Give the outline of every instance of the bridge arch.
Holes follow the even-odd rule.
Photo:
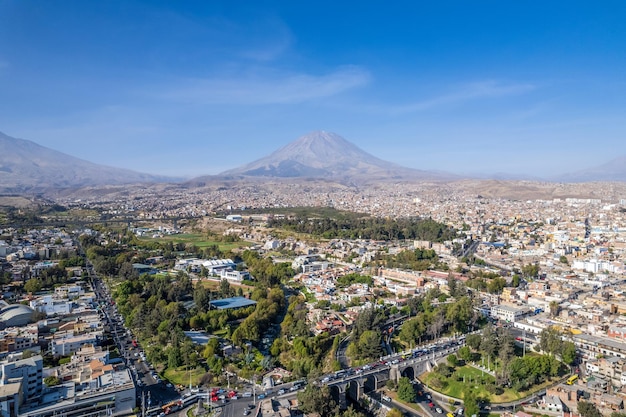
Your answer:
[[[335,385],[331,385],[329,388],[331,396],[336,402],[339,405],[342,401],[342,391],[339,386]],[[345,395],[345,390],[344,393]]]
[[[378,388],[378,380],[376,376],[376,374],[369,374],[365,379],[363,383],[363,393],[366,393],[376,391]]]
[[[346,392],[347,396],[348,397],[355,402],[359,402],[358,401],[363,392],[363,388],[362,385],[359,380],[354,379],[349,382],[347,388]]]
[[[408,366],[402,370],[401,373],[401,377],[406,377],[410,380],[414,380],[415,378],[416,377],[414,368],[412,366]]]

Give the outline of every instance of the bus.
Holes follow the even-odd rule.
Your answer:
[[[167,414],[177,411],[181,408],[183,404],[182,400],[178,399],[162,406],[161,408],[164,413]]]
[[[569,385],[573,385],[576,380],[578,379],[578,375],[576,374],[574,374],[567,379],[566,383]]]

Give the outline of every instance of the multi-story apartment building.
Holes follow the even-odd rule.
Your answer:
[[[9,355],[5,360],[0,361],[0,386],[8,385],[16,383],[21,383],[21,394],[24,401],[30,401],[36,399],[40,396],[42,391],[43,371],[43,357],[39,355],[23,358],[23,353]]]

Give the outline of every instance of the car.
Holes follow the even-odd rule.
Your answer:
[[[280,389],[277,393],[279,395],[281,395],[285,393],[285,390],[284,389]]]
[[[261,394],[257,397],[260,399],[262,399],[266,398],[266,395],[265,394]]]
[[[434,408],[434,404],[431,402],[430,401],[428,405],[430,408]]]
[[[173,388],[173,384],[169,382],[166,384],[167,389],[168,388]]]
[[[246,408],[245,410],[244,408],[243,415],[246,416],[250,414],[250,410]]]
[[[436,406],[435,410],[437,413],[442,414],[443,412],[443,410],[441,408],[437,407]]]

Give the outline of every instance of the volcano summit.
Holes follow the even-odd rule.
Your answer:
[[[331,132],[315,131],[302,137],[267,156],[238,168],[222,172],[220,176],[276,177],[281,178],[321,178],[338,180],[363,181],[393,179],[398,180],[411,179],[439,180],[448,179],[454,176],[439,173],[408,168],[380,159],[364,151],[340,136]]]

